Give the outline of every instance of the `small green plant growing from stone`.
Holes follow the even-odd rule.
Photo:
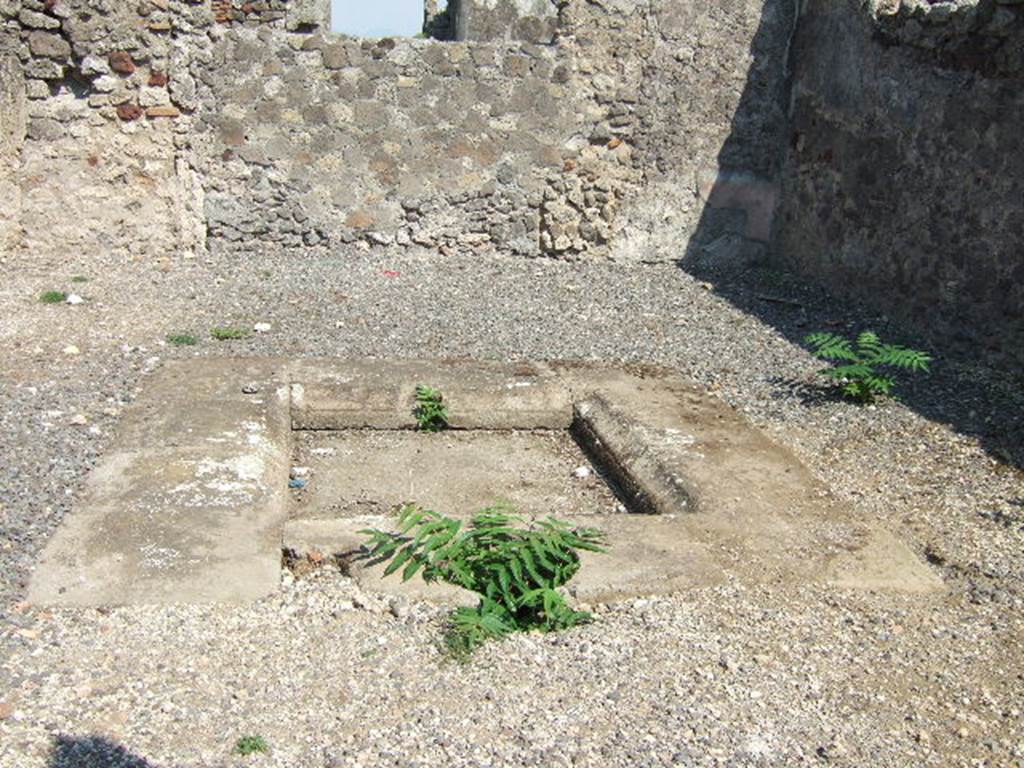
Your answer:
[[[177,346],[193,346],[199,342],[195,336],[187,334],[169,334],[166,339],[168,343]]]
[[[484,642],[517,632],[562,630],[593,620],[590,614],[572,609],[559,589],[580,570],[580,551],[604,552],[604,533],[594,528],[576,528],[554,518],[528,523],[501,505],[481,510],[468,523],[413,505],[404,505],[399,512],[397,533],[368,529],[360,532],[369,537],[366,556],[372,564],[387,562],[385,577],[400,571],[403,582],[419,576],[428,583],[447,582],[479,594],[477,607],[461,607],[452,614],[446,638],[447,649],[456,659],[465,660]]]
[[[443,400],[443,396],[439,389],[423,385],[417,385],[415,393],[416,403],[414,413],[419,429],[430,432],[437,432],[447,428],[449,424],[447,407]]]
[[[72,283],[84,283],[89,282],[90,278],[86,276],[82,275],[75,275],[70,278]]]
[[[67,300],[68,296],[65,292],[59,291],[45,291],[38,298],[41,303],[48,304],[53,304],[62,303]]]
[[[235,340],[246,338],[249,334],[248,329],[238,327],[224,326],[211,329],[211,337],[218,341]]]
[[[824,332],[811,334],[805,338],[816,357],[838,363],[832,367],[822,370],[821,374],[840,383],[844,395],[860,403],[872,403],[879,397],[891,395],[895,380],[885,369],[898,369],[916,372],[928,372],[932,358],[924,352],[881,342],[877,334],[869,331],[861,333],[854,342],[838,335]]]
[[[235,752],[240,755],[247,756],[258,753],[267,753],[269,750],[269,746],[264,738],[258,735],[247,735],[238,739],[235,746]]]

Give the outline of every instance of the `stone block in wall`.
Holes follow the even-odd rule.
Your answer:
[[[294,31],[311,33],[318,31],[329,31],[331,27],[331,0],[290,0],[286,18],[286,28],[290,31]]]
[[[21,10],[21,0],[0,0],[0,17],[16,17]]]
[[[44,31],[33,31],[28,36],[28,43],[30,51],[33,55],[63,61],[71,55],[71,45],[61,35]]]

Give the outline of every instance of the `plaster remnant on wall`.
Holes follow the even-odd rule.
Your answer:
[[[0,48],[0,201],[4,201],[0,208],[0,263],[18,247],[21,237],[21,190],[19,179],[21,154],[26,134],[26,109],[25,86],[21,63],[15,55]]]
[[[756,178],[748,174],[706,168],[698,172],[696,183],[699,197],[712,207],[738,210],[743,212],[745,219],[744,237],[758,242],[767,243],[771,240],[775,209],[778,202],[778,185],[768,180]]]

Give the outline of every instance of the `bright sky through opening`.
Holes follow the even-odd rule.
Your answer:
[[[355,36],[375,38],[393,36],[413,37],[422,31],[424,5],[423,0],[332,0],[332,30]]]

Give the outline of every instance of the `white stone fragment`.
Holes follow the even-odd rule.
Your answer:
[[[110,73],[110,68],[108,63],[103,58],[93,55],[87,55],[82,61],[80,68],[82,73],[86,75],[106,75]]]
[[[170,103],[170,95],[166,89],[157,87],[144,87],[140,90],[139,97],[139,104],[143,107],[165,106]]]
[[[114,91],[119,83],[118,79],[109,75],[103,75],[94,80],[92,84],[93,90],[99,93],[110,93]]]

